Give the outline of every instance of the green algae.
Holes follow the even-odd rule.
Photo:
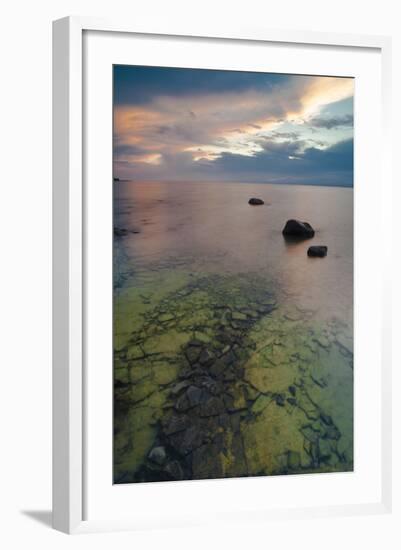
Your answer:
[[[255,401],[252,406],[252,411],[254,415],[257,415],[264,411],[265,408],[272,403],[273,400],[271,396],[267,396],[262,394],[260,394]]]
[[[114,349],[118,350],[123,348],[131,338],[132,333],[141,329],[144,315],[153,309],[154,305],[158,303],[171,293],[185,285],[189,278],[189,273],[165,270],[167,271],[160,273],[154,273],[150,279],[138,283],[134,286],[130,286],[114,292],[114,328],[113,332],[114,342]]]
[[[121,290],[115,298],[114,441],[114,479],[116,483],[176,479],[190,479],[351,470],[353,466],[353,398],[352,343],[346,328],[333,319],[326,323],[314,321],[313,313],[289,305],[272,282],[253,275],[192,275],[183,271],[163,270],[143,279],[140,286]],[[156,446],[164,446],[168,462],[159,467],[147,459],[150,449]]]
[[[179,367],[174,365],[166,365],[161,362],[161,366],[154,368],[154,379],[155,383],[161,386],[167,385],[176,380],[179,371]]]
[[[244,446],[246,454],[248,466],[248,470],[256,474],[268,474],[272,475],[280,473],[283,469],[283,465],[281,456],[289,451],[298,452],[303,459],[305,464],[309,466],[309,461],[304,449],[304,439],[300,430],[300,423],[295,421],[293,417],[290,418],[287,409],[276,405],[265,408],[264,412],[254,421],[248,422],[244,428],[243,432]]]

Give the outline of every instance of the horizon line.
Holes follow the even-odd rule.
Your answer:
[[[318,187],[330,187],[353,188],[354,184],[336,183],[316,183],[294,182],[278,182],[260,181],[216,180],[149,180],[135,179],[119,178],[113,175],[113,183],[125,183],[129,182],[134,183],[157,183],[174,184],[179,183],[194,184],[198,183],[199,184],[209,183],[216,184],[234,184],[251,185],[255,184],[260,185],[289,185],[293,186],[298,185]]]

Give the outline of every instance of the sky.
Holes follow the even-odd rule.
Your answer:
[[[114,178],[147,181],[236,181],[254,183],[280,183],[353,186],[353,104],[354,82],[352,78],[275,74],[265,73],[116,65],[114,69],[114,127],[113,144]]]

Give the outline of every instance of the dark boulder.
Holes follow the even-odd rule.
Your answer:
[[[250,198],[248,202],[248,204],[253,205],[263,205],[264,203],[264,201],[262,199],[258,198]]]
[[[325,257],[327,254],[328,249],[327,246],[311,246],[308,248],[307,255],[310,257]]]
[[[315,234],[314,230],[308,222],[302,222],[298,220],[291,219],[287,221],[285,226],[282,232],[284,236],[288,237],[303,238],[312,238]]]

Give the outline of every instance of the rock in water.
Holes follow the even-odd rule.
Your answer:
[[[319,245],[320,246],[311,246],[308,248],[307,255],[310,257],[325,257],[327,254],[328,249],[327,246],[323,246]]]
[[[125,228],[114,227],[114,236],[117,237],[122,237],[126,236],[130,233],[136,234],[140,233],[140,231],[136,229],[129,230]]]
[[[251,205],[263,205],[264,203],[264,201],[262,199],[258,198],[250,198],[248,202]]]
[[[128,231],[126,229],[122,228],[114,227],[114,236],[117,237],[122,237],[128,235]]]
[[[312,238],[315,234],[314,230],[308,222],[302,222],[298,220],[291,219],[287,221],[285,226],[282,232],[284,236],[294,237],[301,238]]]

